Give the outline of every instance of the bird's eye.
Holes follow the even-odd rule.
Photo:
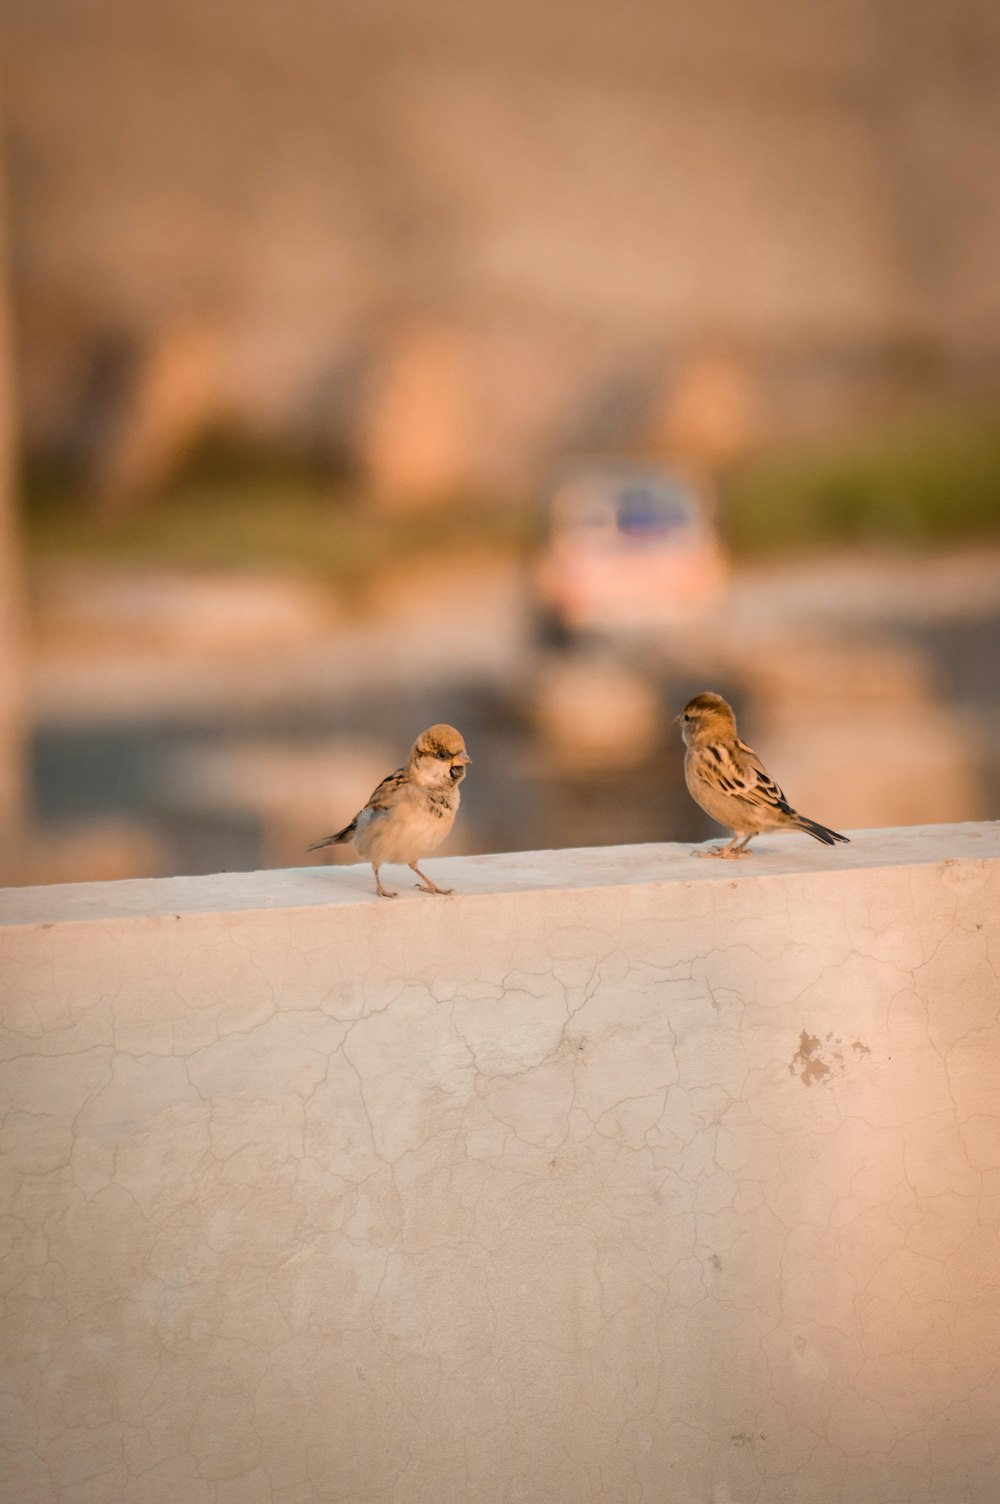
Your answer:
[[[693,718],[689,714],[685,712],[683,716],[684,721],[689,722]]]
[[[444,750],[439,750],[437,755],[440,760],[450,760],[451,755],[448,751]]]

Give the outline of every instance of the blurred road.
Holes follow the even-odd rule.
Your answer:
[[[79,878],[122,866],[157,872],[222,870],[301,863],[308,840],[349,815],[425,724],[444,718],[462,727],[475,760],[452,850],[500,850],[703,837],[713,832],[683,792],[679,743],[670,720],[689,693],[711,686],[730,696],[740,709],[742,733],[758,744],[798,805],[839,827],[1000,816],[1000,552],[971,551],[938,560],[906,556],[798,561],[744,569],[713,616],[641,650],[555,655],[535,643],[529,591],[521,569],[508,561],[471,556],[458,566],[421,566],[382,577],[349,612],[297,580],[256,580],[56,574],[40,582],[37,646],[31,671],[35,821],[58,846],[58,831],[73,829]],[[93,849],[78,835],[95,820]]]

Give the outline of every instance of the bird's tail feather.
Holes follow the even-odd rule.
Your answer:
[[[310,852],[329,846],[346,842],[351,840],[356,832],[357,820],[355,819],[338,832],[310,845],[307,849]]]
[[[819,841],[831,846],[839,842],[849,843],[849,838],[804,816],[797,816],[796,822],[797,828],[807,833]]]

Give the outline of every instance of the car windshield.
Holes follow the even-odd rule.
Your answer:
[[[647,485],[636,485],[623,488],[618,497],[617,504],[618,529],[627,536],[645,536],[668,533],[691,524],[691,511],[677,490]]]

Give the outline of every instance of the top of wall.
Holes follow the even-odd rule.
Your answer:
[[[672,843],[474,856],[430,861],[429,872],[438,883],[455,887],[455,903],[497,895],[572,889],[582,890],[660,884],[749,883],[796,874],[808,877],[873,869],[1000,860],[1000,822],[861,830],[853,835],[850,845],[828,849],[803,836],[763,836],[752,854],[739,862],[697,860],[688,846]],[[338,908],[374,904],[389,910],[392,906],[375,896],[370,866],[363,865],[302,868],[0,890],[0,928],[201,914],[250,912],[280,909]],[[414,892],[407,869],[385,868],[383,875],[400,891],[399,904],[443,902]]]

